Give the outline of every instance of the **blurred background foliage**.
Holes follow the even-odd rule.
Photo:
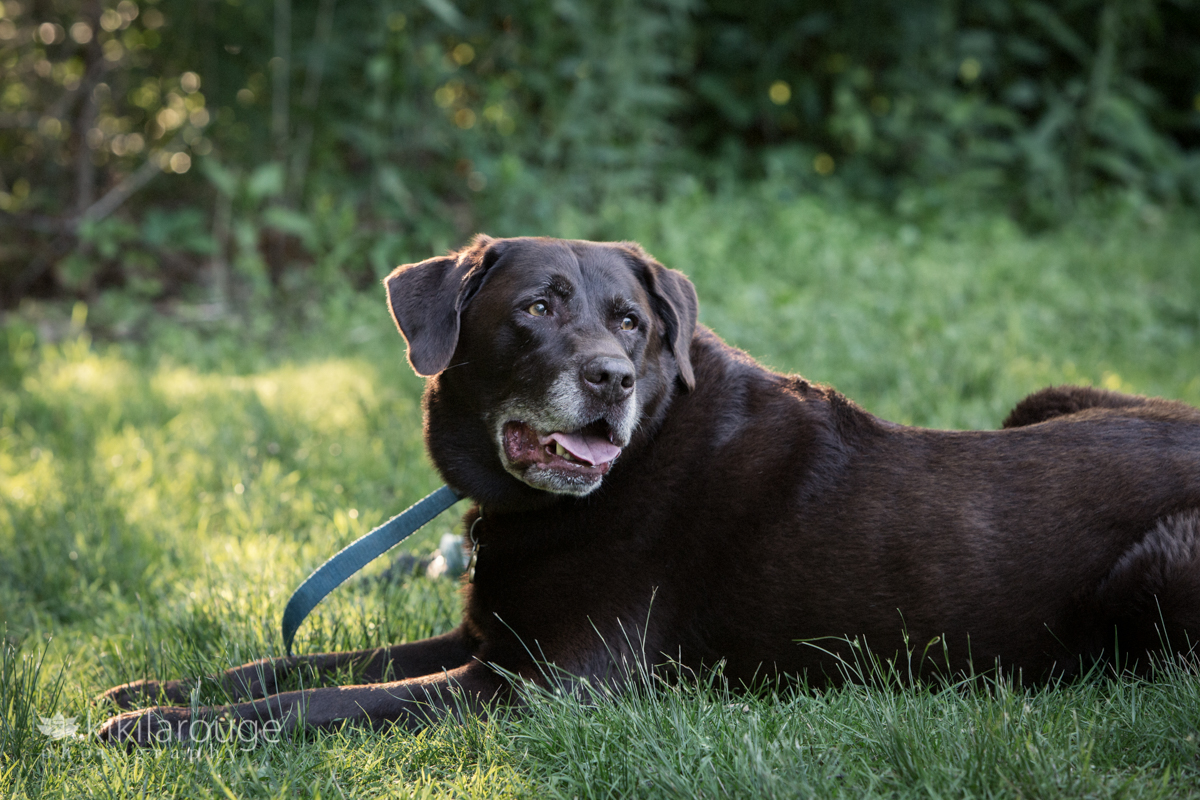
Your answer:
[[[142,301],[185,300],[199,317],[220,317],[228,308],[373,283],[394,265],[456,246],[477,229],[501,235],[544,233],[565,207],[597,220],[583,235],[624,237],[604,228],[604,209],[632,196],[656,198],[770,176],[773,185],[868,200],[911,220],[973,205],[1001,211],[1034,228],[1062,222],[1088,196],[1117,191],[1154,205],[1200,205],[1200,0],[900,0],[756,0],[488,0],[308,0],[1,0],[0,5],[0,304],[11,309],[25,297],[118,295]]]

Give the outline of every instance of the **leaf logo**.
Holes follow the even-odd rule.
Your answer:
[[[53,740],[58,740],[75,737],[79,727],[75,717],[66,717],[59,711],[53,717],[47,718],[39,715],[40,721],[38,725],[39,731]]]

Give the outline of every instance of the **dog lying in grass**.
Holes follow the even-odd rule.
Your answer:
[[[1074,675],[1105,658],[1143,670],[1157,650],[1183,652],[1200,633],[1200,411],[1181,403],[1074,387],[1044,390],[1019,403],[1000,431],[936,431],[902,426],[875,418],[830,388],[769,371],[697,323],[697,295],[685,275],[660,265],[636,244],[480,237],[459,252],[398,268],[385,281],[389,304],[414,370],[427,378],[424,407],[427,450],[446,483],[475,503],[465,521],[476,554],[461,625],[443,636],[376,650],[260,661],[228,671],[221,680],[239,702],[199,712],[248,724],[327,728],[347,721],[415,727],[464,707],[477,713],[521,703],[515,679],[546,684],[550,671],[585,684],[621,685],[631,665],[724,666],[725,678],[743,685],[779,676],[803,676],[811,685],[838,680],[856,639],[883,657],[904,652],[907,642],[940,642],[937,670],[950,674],[999,666],[1027,681]],[[120,714],[103,724],[105,739],[144,742],[186,736],[191,710],[169,705]],[[141,700],[187,703],[187,685],[171,680],[118,686],[106,696],[126,709]],[[280,677],[302,667],[326,672],[354,667],[361,685],[277,692]]]

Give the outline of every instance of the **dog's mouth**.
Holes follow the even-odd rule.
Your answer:
[[[515,420],[504,423],[502,439],[506,457],[511,465],[519,469],[534,467],[562,472],[584,478],[591,477],[598,478],[604,476],[623,449],[614,442],[615,436],[613,430],[605,420],[599,419],[575,431],[555,431],[540,433],[527,423]]]

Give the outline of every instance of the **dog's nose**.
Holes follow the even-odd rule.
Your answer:
[[[633,365],[628,359],[603,356],[598,356],[585,363],[582,369],[583,382],[587,389],[608,404],[622,401],[629,397],[633,390],[635,382],[635,375]]]

